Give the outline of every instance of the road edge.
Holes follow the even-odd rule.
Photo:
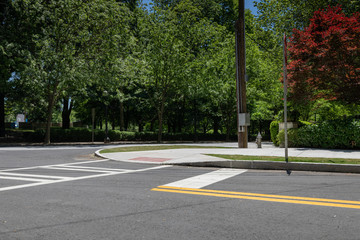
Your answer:
[[[314,163],[292,162],[287,163],[285,162],[268,161],[248,160],[225,160],[223,161],[195,162],[173,163],[162,163],[164,164],[177,165],[182,166],[205,167],[233,168],[248,169],[271,170],[281,170],[304,171],[327,172],[352,173],[360,173],[360,165],[348,164],[334,164]]]
[[[351,173],[360,173],[360,165],[352,164],[333,164],[317,163],[295,162],[287,162],[272,161],[250,160],[223,160],[215,161],[193,162],[189,162],[173,163],[169,162],[157,163],[146,162],[136,161],[131,161],[112,159],[105,156],[100,153],[101,149],[95,152],[96,157],[97,156],[105,159],[109,159],[115,161],[119,161],[137,163],[168,165],[180,166],[201,167],[228,168],[250,169],[267,170],[282,170],[303,171],[326,172]]]

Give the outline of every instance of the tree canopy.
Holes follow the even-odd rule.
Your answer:
[[[310,25],[302,30],[295,30],[289,44],[290,62],[288,66],[289,76],[289,84],[291,88],[293,100],[298,100],[301,102],[312,101],[319,98],[324,98],[330,100],[335,100],[350,103],[360,103],[360,40],[360,13],[355,13],[347,17],[341,7],[330,7],[326,10],[316,11],[313,18],[310,21]]]
[[[67,0],[12,0],[0,5],[0,70],[0,137],[5,133],[4,114],[7,122],[13,122],[17,113],[24,113],[30,123],[47,122],[45,142],[50,143],[50,123],[62,122],[62,128],[70,128],[70,121],[77,121],[85,125],[92,125],[91,108],[96,109],[95,127],[102,129],[106,118],[112,127],[122,131],[157,132],[159,142],[163,133],[192,133],[195,141],[200,133],[227,134],[228,139],[236,133],[236,100],[234,24],[237,16],[237,0],[154,0],[150,6],[142,5],[140,0],[89,0],[85,1]],[[328,5],[334,6],[335,1],[261,0],[257,2],[258,16],[245,11],[247,95],[247,108],[251,115],[251,120],[261,126],[262,121],[271,121],[282,113],[282,91],[281,87],[282,49],[280,39],[284,31],[291,33],[289,74],[293,100],[292,105],[294,110],[304,107],[309,111],[316,108],[322,115],[343,109],[342,114],[347,114],[358,107],[359,42],[358,1],[347,0],[337,1],[343,4],[342,10],[335,6],[323,11]],[[256,129],[252,124],[252,134],[257,134]]]

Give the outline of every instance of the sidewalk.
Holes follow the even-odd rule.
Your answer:
[[[248,148],[244,149],[237,148],[237,143],[189,143],[187,144],[177,144],[180,145],[211,146],[228,147],[232,148],[195,148],[164,150],[129,152],[110,153],[100,154],[98,150],[96,154],[101,157],[119,161],[139,163],[166,164],[206,167],[228,167],[237,168],[256,169],[283,170],[287,169],[305,171],[320,171],[360,173],[360,165],[342,164],[328,164],[306,163],[291,163],[263,161],[233,161],[205,155],[206,154],[248,155],[253,156],[285,156],[285,149],[276,147],[271,143],[263,143],[262,148],[257,148],[256,143],[249,143]],[[300,157],[344,158],[360,159],[360,151],[344,150],[330,150],[303,148],[289,148],[288,152],[289,156]]]

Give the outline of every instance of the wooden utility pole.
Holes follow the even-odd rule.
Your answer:
[[[239,16],[235,26],[236,42],[236,73],[237,95],[237,117],[238,139],[238,148],[248,148],[247,132],[247,128],[246,124],[243,124],[245,118],[243,118],[246,114],[246,83],[245,79],[246,69],[245,46],[245,11],[244,0],[239,0]]]

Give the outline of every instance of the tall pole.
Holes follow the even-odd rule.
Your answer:
[[[239,115],[241,113],[246,113],[246,84],[245,77],[246,69],[245,46],[245,9],[244,0],[239,0],[239,16],[235,26],[236,46],[236,75],[237,97],[237,117],[238,139],[238,148],[248,148],[247,131],[247,126],[240,126]]]
[[[285,161],[288,162],[288,143],[287,124],[287,46],[286,33],[284,33],[283,42],[284,61],[283,67],[284,71],[284,79],[283,83],[284,87],[284,125],[285,143]]]

